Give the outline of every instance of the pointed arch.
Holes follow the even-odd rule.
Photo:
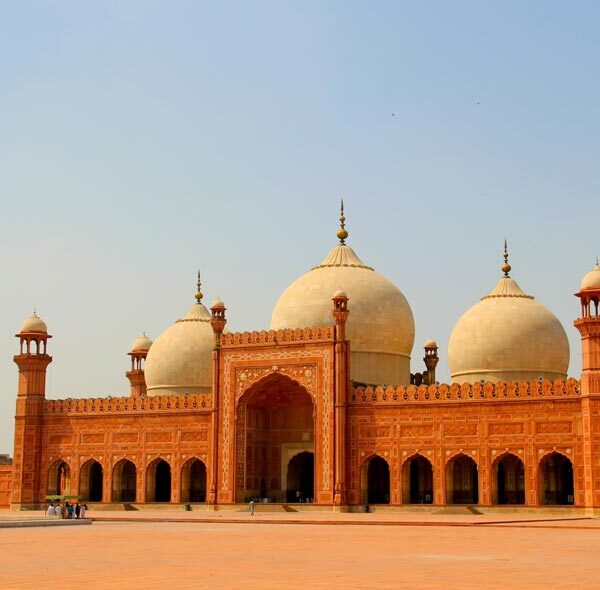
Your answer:
[[[71,492],[71,470],[69,464],[64,459],[60,458],[56,460],[49,466],[47,474],[47,495],[69,495]]]
[[[539,503],[545,505],[573,505],[575,497],[573,464],[570,458],[565,454],[559,451],[552,451],[543,455],[539,462],[538,469]]]
[[[525,503],[525,470],[524,463],[518,455],[511,451],[505,451],[494,458],[491,468],[492,504],[497,504],[502,505],[507,504],[516,505]]]
[[[81,466],[79,474],[79,494],[82,500],[89,502],[101,502],[103,498],[103,480],[104,470],[101,463],[94,458],[90,458]]]
[[[127,458],[123,458],[115,463],[112,472],[112,502],[136,502],[137,478],[137,466],[133,461]]]
[[[171,486],[172,482],[171,471],[171,465],[167,460],[161,457],[158,457],[149,463],[146,469],[146,502],[171,502]]]
[[[433,503],[433,467],[431,461],[426,457],[419,453],[414,453],[403,461],[402,467],[403,499],[403,504],[429,504]]]
[[[470,456],[462,452],[459,452],[448,459],[446,466],[446,500],[447,504],[477,504],[479,500],[478,466],[476,461]]]
[[[367,504],[389,504],[391,495],[390,492],[390,467],[388,461],[381,455],[377,453],[373,453],[364,458],[361,465],[361,489],[362,503]]]
[[[200,458],[193,456],[182,465],[180,475],[180,494],[181,502],[206,502],[207,471],[206,464]]]

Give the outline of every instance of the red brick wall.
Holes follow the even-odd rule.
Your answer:
[[[10,504],[10,500],[12,484],[12,465],[0,465],[0,508],[8,508]]]

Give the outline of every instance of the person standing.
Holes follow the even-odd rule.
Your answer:
[[[251,499],[249,503],[249,511],[251,516],[253,516],[254,515],[255,503],[253,499]]]
[[[86,515],[86,512],[87,508],[86,504],[82,504],[80,508],[80,518],[84,519]]]

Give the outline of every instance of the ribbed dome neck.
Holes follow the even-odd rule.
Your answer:
[[[319,265],[315,266],[312,270],[320,268],[337,267],[343,267],[362,268],[370,270],[373,270],[373,268],[364,264],[353,250],[353,249],[345,244],[339,244],[334,247],[323,261]]]
[[[492,291],[487,295],[481,298],[481,300],[492,298],[519,298],[534,299],[534,297],[524,292],[518,285],[515,280],[507,276],[503,276],[498,282]]]
[[[210,314],[201,302],[197,302],[192,305],[184,316],[176,321],[175,323],[184,322],[210,322],[211,318]]]

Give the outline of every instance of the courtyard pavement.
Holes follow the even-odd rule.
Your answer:
[[[505,514],[473,516],[463,515],[403,514],[260,513],[252,517],[244,513],[152,511],[97,513],[88,516],[112,519],[95,521],[92,526],[0,529],[0,588],[18,590],[61,588],[111,589],[115,588],[177,590],[212,588],[251,589],[312,588],[458,589],[471,588],[576,588],[580,590],[600,587],[598,556],[600,548],[600,521],[592,519],[568,520],[564,517],[518,514],[509,525]],[[355,526],[319,526],[288,523],[290,518],[324,524],[354,521]],[[384,516],[388,525],[366,524]],[[266,518],[277,521],[273,524],[264,523]]]

